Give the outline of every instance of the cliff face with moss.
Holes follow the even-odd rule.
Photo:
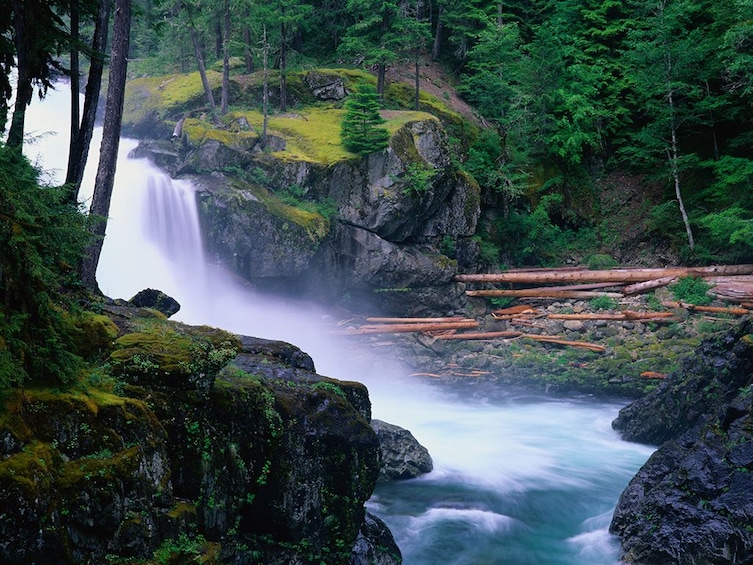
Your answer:
[[[391,140],[387,149],[362,158],[349,153],[341,146],[339,127],[343,112],[337,99],[345,96],[351,83],[366,79],[343,72],[305,74],[296,91],[301,104],[294,113],[270,116],[267,146],[261,147],[262,118],[257,110],[239,110],[225,115],[221,125],[213,125],[194,117],[199,101],[177,88],[189,78],[136,81],[130,85],[130,96],[140,101],[126,116],[126,127],[143,137],[162,137],[169,128],[165,126],[183,119],[181,133],[171,142],[143,142],[138,154],[146,156],[175,176],[191,177],[198,188],[199,209],[208,249],[218,260],[258,287],[301,292],[357,309],[363,305],[404,314],[459,309],[464,303],[463,289],[451,279],[461,267],[477,260],[478,246],[473,238],[480,213],[480,191],[476,182],[453,165],[446,127],[453,124],[453,115],[436,111],[424,94],[424,108],[435,112],[384,111]],[[175,102],[176,92],[183,92],[182,103]],[[326,102],[321,97],[336,97]]]
[[[357,383],[336,381],[315,374],[312,359],[292,345],[251,338],[238,338],[219,330],[172,325],[158,317],[133,317],[134,309],[114,309],[119,330],[110,358],[117,381],[100,383],[96,374],[84,385],[63,393],[44,389],[18,389],[5,394],[0,415],[0,557],[4,563],[167,563],[195,559],[205,563],[349,563],[355,542],[371,551],[385,540],[373,540],[373,532],[391,537],[365,517],[364,503],[370,496],[378,476],[378,438],[370,426],[370,405],[366,388]],[[386,563],[399,563],[399,551],[394,545],[382,557]],[[237,354],[233,364],[220,370],[230,357]]]

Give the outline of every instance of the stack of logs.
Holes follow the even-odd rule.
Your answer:
[[[721,265],[711,267],[651,269],[629,268],[602,270],[588,270],[584,268],[514,270],[495,274],[472,274],[456,275],[455,281],[467,283],[495,283],[529,285],[552,284],[556,286],[537,286],[533,288],[466,290],[467,295],[477,297],[510,297],[525,301],[556,299],[589,299],[601,296],[620,299],[647,292],[670,284],[682,277],[700,277],[713,285],[710,293],[718,299],[740,303],[738,307],[699,306],[678,302],[662,302],[663,306],[673,309],[682,308],[692,311],[742,315],[750,314],[753,307],[753,265]],[[378,334],[416,332],[429,335],[441,340],[482,340],[522,338],[602,352],[607,349],[601,345],[515,330],[499,331],[469,331],[478,329],[480,323],[474,319],[458,317],[438,318],[366,318],[367,323],[349,332],[359,334]],[[628,310],[604,313],[555,314],[543,311],[530,304],[492,311],[494,320],[507,321],[509,325],[536,328],[538,318],[565,320],[603,320],[666,323],[676,321],[675,313],[670,311],[639,312]]]

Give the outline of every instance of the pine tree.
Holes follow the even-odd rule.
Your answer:
[[[373,86],[364,85],[351,95],[345,103],[345,113],[342,123],[342,138],[343,144],[349,151],[361,155],[365,155],[379,151],[387,147],[389,140],[389,134],[387,130],[378,126],[386,121],[379,115],[379,100],[377,91]]]

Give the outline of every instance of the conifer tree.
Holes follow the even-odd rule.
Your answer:
[[[386,121],[379,115],[379,100],[377,91],[373,86],[363,85],[349,97],[345,104],[345,113],[342,123],[342,138],[343,144],[349,151],[361,155],[365,155],[379,151],[387,147],[389,140],[389,134],[387,130],[378,126]]]

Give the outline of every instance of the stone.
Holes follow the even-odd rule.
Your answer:
[[[151,308],[160,312],[169,318],[180,310],[180,305],[176,300],[159,290],[148,288],[141,291],[129,300],[130,303],[138,307]]]
[[[585,329],[585,325],[582,321],[578,320],[567,320],[563,322],[563,327],[568,330],[576,332],[580,332]]]
[[[379,438],[380,452],[380,461],[379,482],[388,482],[394,480],[410,479],[429,472],[433,469],[433,462],[427,449],[420,444],[409,431],[392,424],[387,423],[380,420],[372,420],[371,425]]]

